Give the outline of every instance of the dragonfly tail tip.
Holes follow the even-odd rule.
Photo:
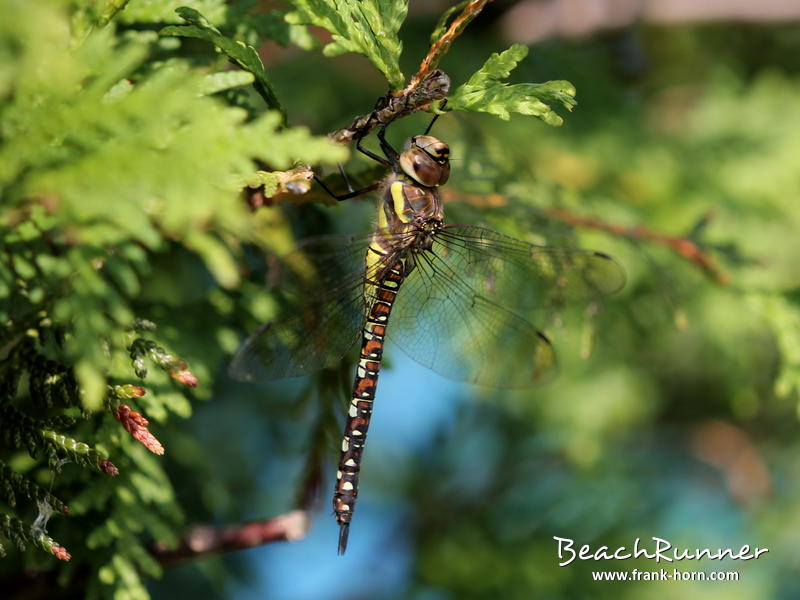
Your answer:
[[[340,523],[339,539],[338,548],[338,553],[340,556],[345,554],[346,551],[349,533],[349,523]]]

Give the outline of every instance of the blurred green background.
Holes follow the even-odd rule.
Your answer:
[[[133,305],[136,314],[159,322],[162,339],[208,381],[190,421],[157,432],[168,449],[165,464],[187,522],[231,523],[290,512],[309,468],[320,462],[325,480],[309,537],[171,567],[148,588],[153,598],[388,599],[703,599],[752,600],[800,598],[800,452],[798,414],[800,372],[800,22],[782,19],[766,22],[717,19],[702,23],[634,22],[573,37],[552,35],[533,44],[529,56],[511,75],[514,82],[567,79],[577,87],[578,106],[555,129],[533,118],[457,113],[440,118],[433,133],[451,144],[453,168],[446,198],[447,221],[488,226],[526,241],[597,249],[616,257],[629,276],[625,289],[598,305],[576,307],[557,315],[526,315],[549,333],[559,354],[560,377],[548,385],[514,393],[454,383],[433,374],[390,346],[378,391],[348,554],[336,557],[336,531],[329,500],[353,356],[341,370],[308,379],[249,385],[230,380],[224,364],[261,315],[274,315],[276,299],[264,288],[263,248],[246,252],[251,274],[235,292],[223,292],[197,257],[170,243],[153,253],[151,268]],[[333,57],[267,43],[259,51],[293,125],[306,125],[318,136],[343,126],[386,93],[386,83],[362,56]],[[684,548],[770,548],[759,560],[682,562],[678,569],[740,572],[738,582],[594,582],[592,570],[659,570],[652,561],[581,561],[559,568],[555,536],[612,548],[657,536]],[[272,234],[268,245],[283,249],[314,233],[369,231],[374,214],[372,199],[337,204],[285,204],[260,208],[258,222]],[[496,1],[468,27],[441,64],[457,86],[514,39],[508,16],[515,3]],[[443,4],[414,3],[402,32],[404,73],[414,73]],[[694,242],[714,263],[716,278],[659,241],[648,239],[641,228]],[[388,136],[395,145],[425,128],[430,116],[418,113],[394,125]],[[621,227],[616,233],[568,223],[557,212]],[[357,175],[371,165],[354,155],[346,168]],[[69,521],[55,524],[67,536]]]

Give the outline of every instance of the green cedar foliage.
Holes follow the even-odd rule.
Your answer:
[[[269,81],[260,58],[252,46],[225,37],[196,10],[186,7],[180,7],[177,12],[189,24],[184,26],[170,26],[161,30],[161,35],[171,35],[197,38],[211,42],[222,52],[243,69],[252,74],[255,79],[255,88],[264,100],[268,108],[280,111],[285,121],[285,111],[278,99],[272,86]]]
[[[131,404],[160,428],[170,413],[187,418],[191,412],[189,386],[201,380],[196,396],[210,396],[213,372],[223,351],[230,352],[238,334],[229,333],[226,349],[196,348],[177,357],[163,349],[160,335],[173,342],[180,337],[174,326],[153,331],[136,318],[145,305],[156,311],[196,287],[216,290],[217,311],[231,310],[240,290],[241,260],[247,246],[264,250],[281,245],[281,234],[273,235],[269,216],[252,214],[242,196],[242,187],[264,170],[344,160],[348,151],[299,127],[287,128],[263,68],[251,45],[222,36],[214,25],[188,7],[180,11],[192,24],[174,28],[174,35],[198,35],[228,54],[189,55],[165,35],[151,33],[165,13],[174,21],[176,2],[131,3],[119,13],[122,3],[75,3],[71,12],[64,2],[10,0],[0,4],[0,176],[2,259],[0,269],[0,491],[0,542],[12,542],[39,571],[48,568],[37,547],[65,561],[71,553],[74,573],[88,573],[92,596],[147,597],[140,577],[161,572],[147,548],[153,540],[173,544],[182,516],[162,463],[113,417],[121,403]],[[273,31],[281,43],[311,39],[297,27],[231,10],[222,2],[197,2],[223,26],[228,15],[243,17],[227,30],[246,40]],[[217,94],[252,85],[261,96],[232,104]],[[195,275],[158,283],[157,262]],[[121,23],[103,26],[112,14],[119,14]],[[246,70],[228,71],[228,58]],[[69,509],[69,521],[51,515]],[[59,529],[58,542],[45,533]],[[252,320],[265,318],[263,306]],[[131,384],[144,377],[144,388]],[[247,301],[237,311],[249,312]]]
[[[406,82],[398,64],[403,46],[397,35],[407,13],[407,0],[291,0],[296,10],[287,15],[287,22],[294,24],[315,25],[326,29],[333,35],[333,41],[325,46],[323,51],[326,56],[335,56],[350,52],[360,53],[368,58],[385,77],[393,91],[401,88]]]
[[[550,125],[561,125],[564,119],[554,111],[551,105],[556,104],[570,110],[576,105],[575,97],[576,91],[573,85],[567,81],[550,81],[540,84],[518,84],[510,85],[504,82],[519,62],[527,56],[528,48],[520,44],[516,44],[500,54],[493,54],[479,70],[474,74],[449,97],[447,108],[451,110],[467,110],[493,114],[505,120],[509,119],[512,113],[537,117]]]
[[[348,52],[355,52],[366,56],[386,78],[392,91],[403,87],[405,80],[399,66],[402,44],[398,37],[399,28],[407,12],[407,0],[392,0],[384,2],[369,0],[291,0],[297,11],[287,14],[288,23],[317,25],[326,29],[332,34],[334,40],[323,48],[325,56],[335,56]],[[476,72],[448,98],[447,111],[487,112],[508,121],[511,114],[534,116],[551,125],[557,126],[563,124],[563,119],[553,108],[554,104],[570,110],[576,105],[574,86],[569,81],[558,80],[537,84],[529,83],[509,85],[503,81],[528,53],[528,48],[518,43],[499,54],[493,54],[480,69]],[[465,1],[451,7],[443,13],[431,36],[432,44],[446,31],[449,20],[466,6]]]

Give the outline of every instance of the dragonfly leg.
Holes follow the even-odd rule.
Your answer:
[[[395,163],[391,162],[393,156],[398,157],[397,153],[388,144],[383,137],[385,126],[379,131],[379,138],[381,141],[381,148],[387,155],[386,159],[374,153],[362,145],[363,135],[359,135],[356,139],[356,148],[363,154],[389,168],[393,168]],[[383,185],[382,181],[365,187],[358,190],[353,190],[341,164],[340,163],[339,168],[350,192],[343,194],[338,194],[334,192],[319,178],[315,174],[315,178],[322,188],[331,196],[337,200],[341,201],[356,197],[377,189]],[[394,155],[387,153],[386,148],[388,148]]]
[[[368,149],[363,146],[361,142],[364,136],[362,135],[357,138],[356,145],[357,150],[363,154],[385,166],[391,168],[393,167],[393,163],[386,159],[374,153]],[[385,126],[381,131],[385,129]],[[379,139],[381,134],[379,133]],[[383,143],[381,147],[383,148]]]
[[[383,182],[378,182],[369,186],[353,191],[352,187],[350,192],[343,194],[338,194],[332,191],[320,178],[315,175],[314,178],[323,189],[327,193],[332,197],[338,201],[341,201],[349,199],[362,195],[379,188],[383,185]]]
[[[437,112],[433,117],[425,131],[423,135],[428,135],[432,128],[435,123],[441,114]],[[439,106],[440,110],[444,108],[447,103],[446,97]]]
[[[392,164],[397,164],[399,160],[399,154],[388,142],[385,138],[385,133],[388,123],[380,128],[377,135],[382,150],[386,156]]]

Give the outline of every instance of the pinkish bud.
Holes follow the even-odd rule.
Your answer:
[[[156,454],[160,455],[164,455],[164,447],[154,435],[148,430],[149,422],[144,416],[137,412],[130,409],[130,407],[124,404],[120,404],[118,408],[114,413],[115,417],[130,434],[136,440],[143,444],[147,449]]]
[[[53,555],[60,560],[65,561],[65,562],[70,560],[71,556],[68,551],[63,546],[53,545],[50,550]]]
[[[196,387],[198,384],[198,380],[196,376],[187,369],[182,369],[180,370],[174,370],[169,372],[170,377],[182,384],[192,387]]]
[[[100,470],[108,475],[113,476],[119,476],[119,470],[111,461],[106,459],[102,459],[99,464]]]

